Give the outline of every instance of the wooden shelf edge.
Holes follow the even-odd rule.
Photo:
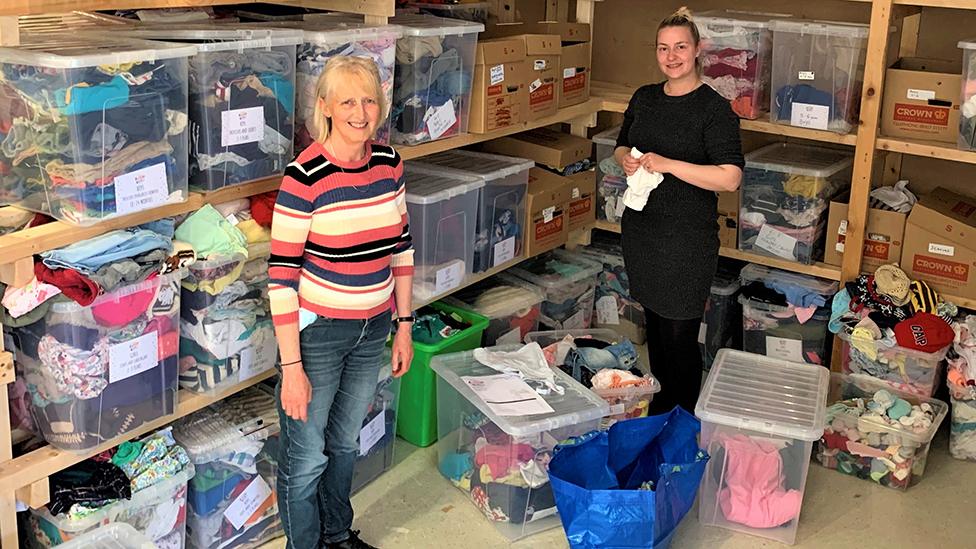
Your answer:
[[[145,434],[150,433],[174,421],[226,398],[246,388],[277,375],[277,369],[270,369],[244,381],[228,387],[214,394],[203,394],[179,389],[177,412],[145,424],[134,430],[82,453],[74,453],[47,446],[38,449],[9,461],[0,463],[0,493],[26,486],[129,440],[137,438]]]
[[[961,150],[950,144],[937,142],[878,136],[876,149],[890,152],[970,164],[976,164],[976,152]]]
[[[518,264],[539,254],[529,256],[519,257],[483,272],[471,275],[454,288],[448,291],[428,299],[415,299],[414,308],[416,310],[449,296],[467,287],[505,271]]]
[[[976,298],[969,298],[950,295],[946,294],[942,294],[943,299],[947,301],[951,302],[957,305],[958,307],[976,311]]]
[[[0,7],[0,16],[34,15],[75,11],[90,11],[120,9],[137,9],[192,7],[207,7],[219,5],[259,3],[264,0],[5,0]],[[394,16],[394,0],[278,0],[273,3],[371,15]]]

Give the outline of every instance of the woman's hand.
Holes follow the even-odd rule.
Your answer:
[[[293,419],[300,421],[307,421],[307,409],[311,399],[312,388],[300,362],[282,367],[281,405],[286,414]]]
[[[655,153],[644,153],[639,160],[639,164],[645,168],[649,172],[657,172],[663,174],[670,173],[670,168],[671,160]]]
[[[410,367],[413,357],[412,334],[412,324],[408,323],[398,323],[397,328],[392,347],[392,368],[394,377],[400,377],[407,373]]]
[[[629,176],[633,175],[638,169],[641,165],[640,160],[631,156],[628,152],[627,154],[623,155],[622,156],[620,164],[623,169],[625,174]]]

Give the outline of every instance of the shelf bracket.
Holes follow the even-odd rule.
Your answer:
[[[50,484],[48,478],[44,478],[16,490],[16,499],[33,509],[39,509],[50,502]]]
[[[22,287],[29,283],[34,277],[34,263],[33,258],[22,258],[14,262],[0,265],[0,282],[16,288]]]
[[[16,46],[20,44],[19,21],[18,16],[0,16],[0,46]]]

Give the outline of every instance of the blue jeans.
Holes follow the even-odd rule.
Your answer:
[[[299,333],[304,370],[313,389],[306,422],[292,419],[280,408],[281,383],[279,378],[277,390],[281,431],[277,482],[278,502],[289,549],[317,549],[321,544],[341,542],[347,538],[353,517],[350,495],[354,467],[359,453],[358,437],[370,403],[374,397],[391,323],[389,313],[383,313],[367,320],[346,320],[318,317],[315,322]]]

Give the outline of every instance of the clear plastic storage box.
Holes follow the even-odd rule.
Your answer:
[[[893,390],[888,384],[868,376],[833,373],[831,378],[825,429],[814,455],[815,460],[824,466],[858,478],[872,481],[891,488],[904,490],[920,481],[924,473],[931,441],[948,412],[948,405],[939,400]],[[931,420],[929,424],[909,425],[891,419],[887,412],[882,416],[867,412],[879,391],[886,391],[888,398],[905,400],[909,405],[924,407]]]
[[[487,25],[489,13],[489,2],[483,2],[461,3],[457,4],[441,3],[409,2],[408,6],[418,9],[419,13],[432,15],[445,18],[456,19],[480,23]]]
[[[743,119],[757,119],[766,113],[770,100],[770,86],[772,45],[773,39],[769,21],[776,15],[735,11],[710,11],[695,15],[695,22],[699,30],[701,39],[702,80],[731,102],[732,110]]]
[[[741,337],[735,337],[737,331],[741,336],[741,307],[738,300],[738,291],[741,286],[738,276],[731,276],[727,273],[718,272],[713,280],[706,304],[701,328],[699,332],[699,342],[703,359],[703,365],[706,370],[710,368],[718,351],[723,348],[728,348],[732,345],[734,340],[741,340]]]
[[[599,185],[603,180],[606,175],[622,176],[623,172],[613,155],[619,133],[622,126],[617,126],[596,134],[591,138],[595,145],[596,160],[597,164],[596,171],[596,180]]]
[[[554,497],[548,477],[547,465],[556,444],[568,438],[581,435],[597,428],[601,419],[609,413],[609,407],[605,401],[563,373],[554,370],[555,382],[565,390],[563,395],[552,392],[533,401],[532,413],[521,413],[521,409],[486,403],[474,390],[500,390],[505,394],[512,394],[505,387],[498,389],[497,382],[510,384],[513,390],[526,390],[533,395],[538,395],[517,377],[503,374],[478,362],[474,357],[475,350],[435,357],[431,366],[438,376],[438,467],[443,476],[464,492],[505,537],[512,541],[541,531],[560,526]],[[507,482],[505,478],[522,479],[527,474],[532,483]],[[518,346],[503,346],[491,350],[516,350]]]
[[[125,523],[118,523],[112,522],[58,546],[64,549],[157,549],[156,545],[147,537],[137,531],[131,526]]]
[[[602,264],[566,250],[558,249],[525,261],[510,270],[511,274],[542,288],[545,293],[545,299],[541,304],[540,330],[581,329],[590,327],[595,299],[595,293],[598,273],[602,271]]]
[[[474,65],[478,33],[485,30],[484,24],[424,15],[398,15],[389,22],[403,27],[403,36],[396,49],[396,77],[392,112],[393,142],[398,144],[413,145],[467,133]]]
[[[829,201],[850,185],[853,157],[849,152],[810,146],[786,144],[773,144],[747,154],[740,194],[740,205],[738,246],[740,250],[793,261],[809,265],[822,258]]]
[[[976,99],[972,99],[976,96],[976,39],[959,41],[957,46],[962,49],[963,64],[962,71],[961,111],[958,144],[958,148],[962,150],[976,150]]]
[[[529,169],[534,166],[532,160],[460,150],[451,150],[424,157],[417,161],[417,165],[432,165],[479,177],[485,182],[479,198],[477,229],[474,246],[474,272],[482,272],[524,256],[525,208]]]
[[[795,542],[813,443],[823,435],[829,375],[827,368],[790,362],[738,351],[725,349],[719,351],[697,403],[695,413],[702,420],[701,445],[711,455],[699,490],[699,519],[702,524],[721,527],[790,544]]]
[[[961,460],[976,461],[976,396],[971,391],[963,395],[950,392],[951,414],[951,421],[949,439],[949,451],[951,456]]]
[[[843,134],[851,132],[858,124],[860,101],[868,33],[868,24],[795,20],[775,20],[770,23],[773,35],[770,113],[773,122],[817,130],[825,130]]]
[[[481,343],[483,347],[491,347],[496,345],[521,343],[527,334],[538,330],[541,305],[545,298],[543,290],[535,285],[505,273],[500,274],[466,287],[445,298],[443,302],[473,311],[488,318],[490,325],[485,329]]]
[[[830,315],[829,306],[817,308],[809,319],[802,323],[796,314],[796,306],[789,304],[771,303],[748,296],[747,286],[752,283],[762,284],[768,288],[772,285],[791,286],[806,292],[821,295],[828,304],[837,289],[836,282],[751,264],[743,268],[740,275],[744,289],[738,300],[742,307],[742,324],[743,350],[749,352],[789,361],[826,365],[829,361],[827,327]]]
[[[595,328],[604,328],[616,331],[638,346],[646,341],[646,322],[643,306],[629,295],[629,277],[624,264],[618,238],[618,243],[604,247],[595,236],[589,247],[575,249],[586,258],[601,262],[603,271],[598,272],[593,315],[591,325]]]
[[[72,300],[52,303],[43,319],[27,326],[10,330],[19,378],[24,379],[31,396],[28,400],[35,425],[42,437],[53,446],[66,451],[84,452],[177,411],[180,277],[179,272],[154,277],[146,281],[123,287],[99,297],[89,306],[82,306]],[[74,370],[73,360],[83,361],[83,373]]]
[[[393,378],[389,351],[386,350],[384,366],[379,375],[375,393],[363,422],[359,437],[360,452],[354,469],[352,481],[352,492],[356,493],[393,466],[394,452],[397,424],[399,390],[401,378]]]
[[[849,336],[844,331],[837,334],[844,342],[842,356],[842,368],[844,373],[853,374],[862,374],[877,378],[897,390],[926,397],[934,396],[942,377],[941,365],[951,344],[933,354],[898,346],[886,347],[875,341],[870,344],[874,351],[874,358],[851,345]]]
[[[187,100],[188,58],[197,52],[193,46],[100,35],[25,35],[19,47],[0,48],[0,94],[6,106],[5,128],[0,155],[0,201],[43,213],[74,225],[91,225],[110,218],[187,200]]]
[[[623,201],[623,196],[627,188],[626,178],[609,175],[605,175],[598,181],[597,190],[597,219],[603,220],[613,223],[619,224],[626,207]]]
[[[415,271],[413,293],[416,300],[425,301],[458,287],[472,272],[474,264],[474,249],[479,197],[485,185],[484,179],[451,171],[446,171],[433,166],[421,166],[409,161],[405,166],[406,200],[415,251],[414,256]]]

